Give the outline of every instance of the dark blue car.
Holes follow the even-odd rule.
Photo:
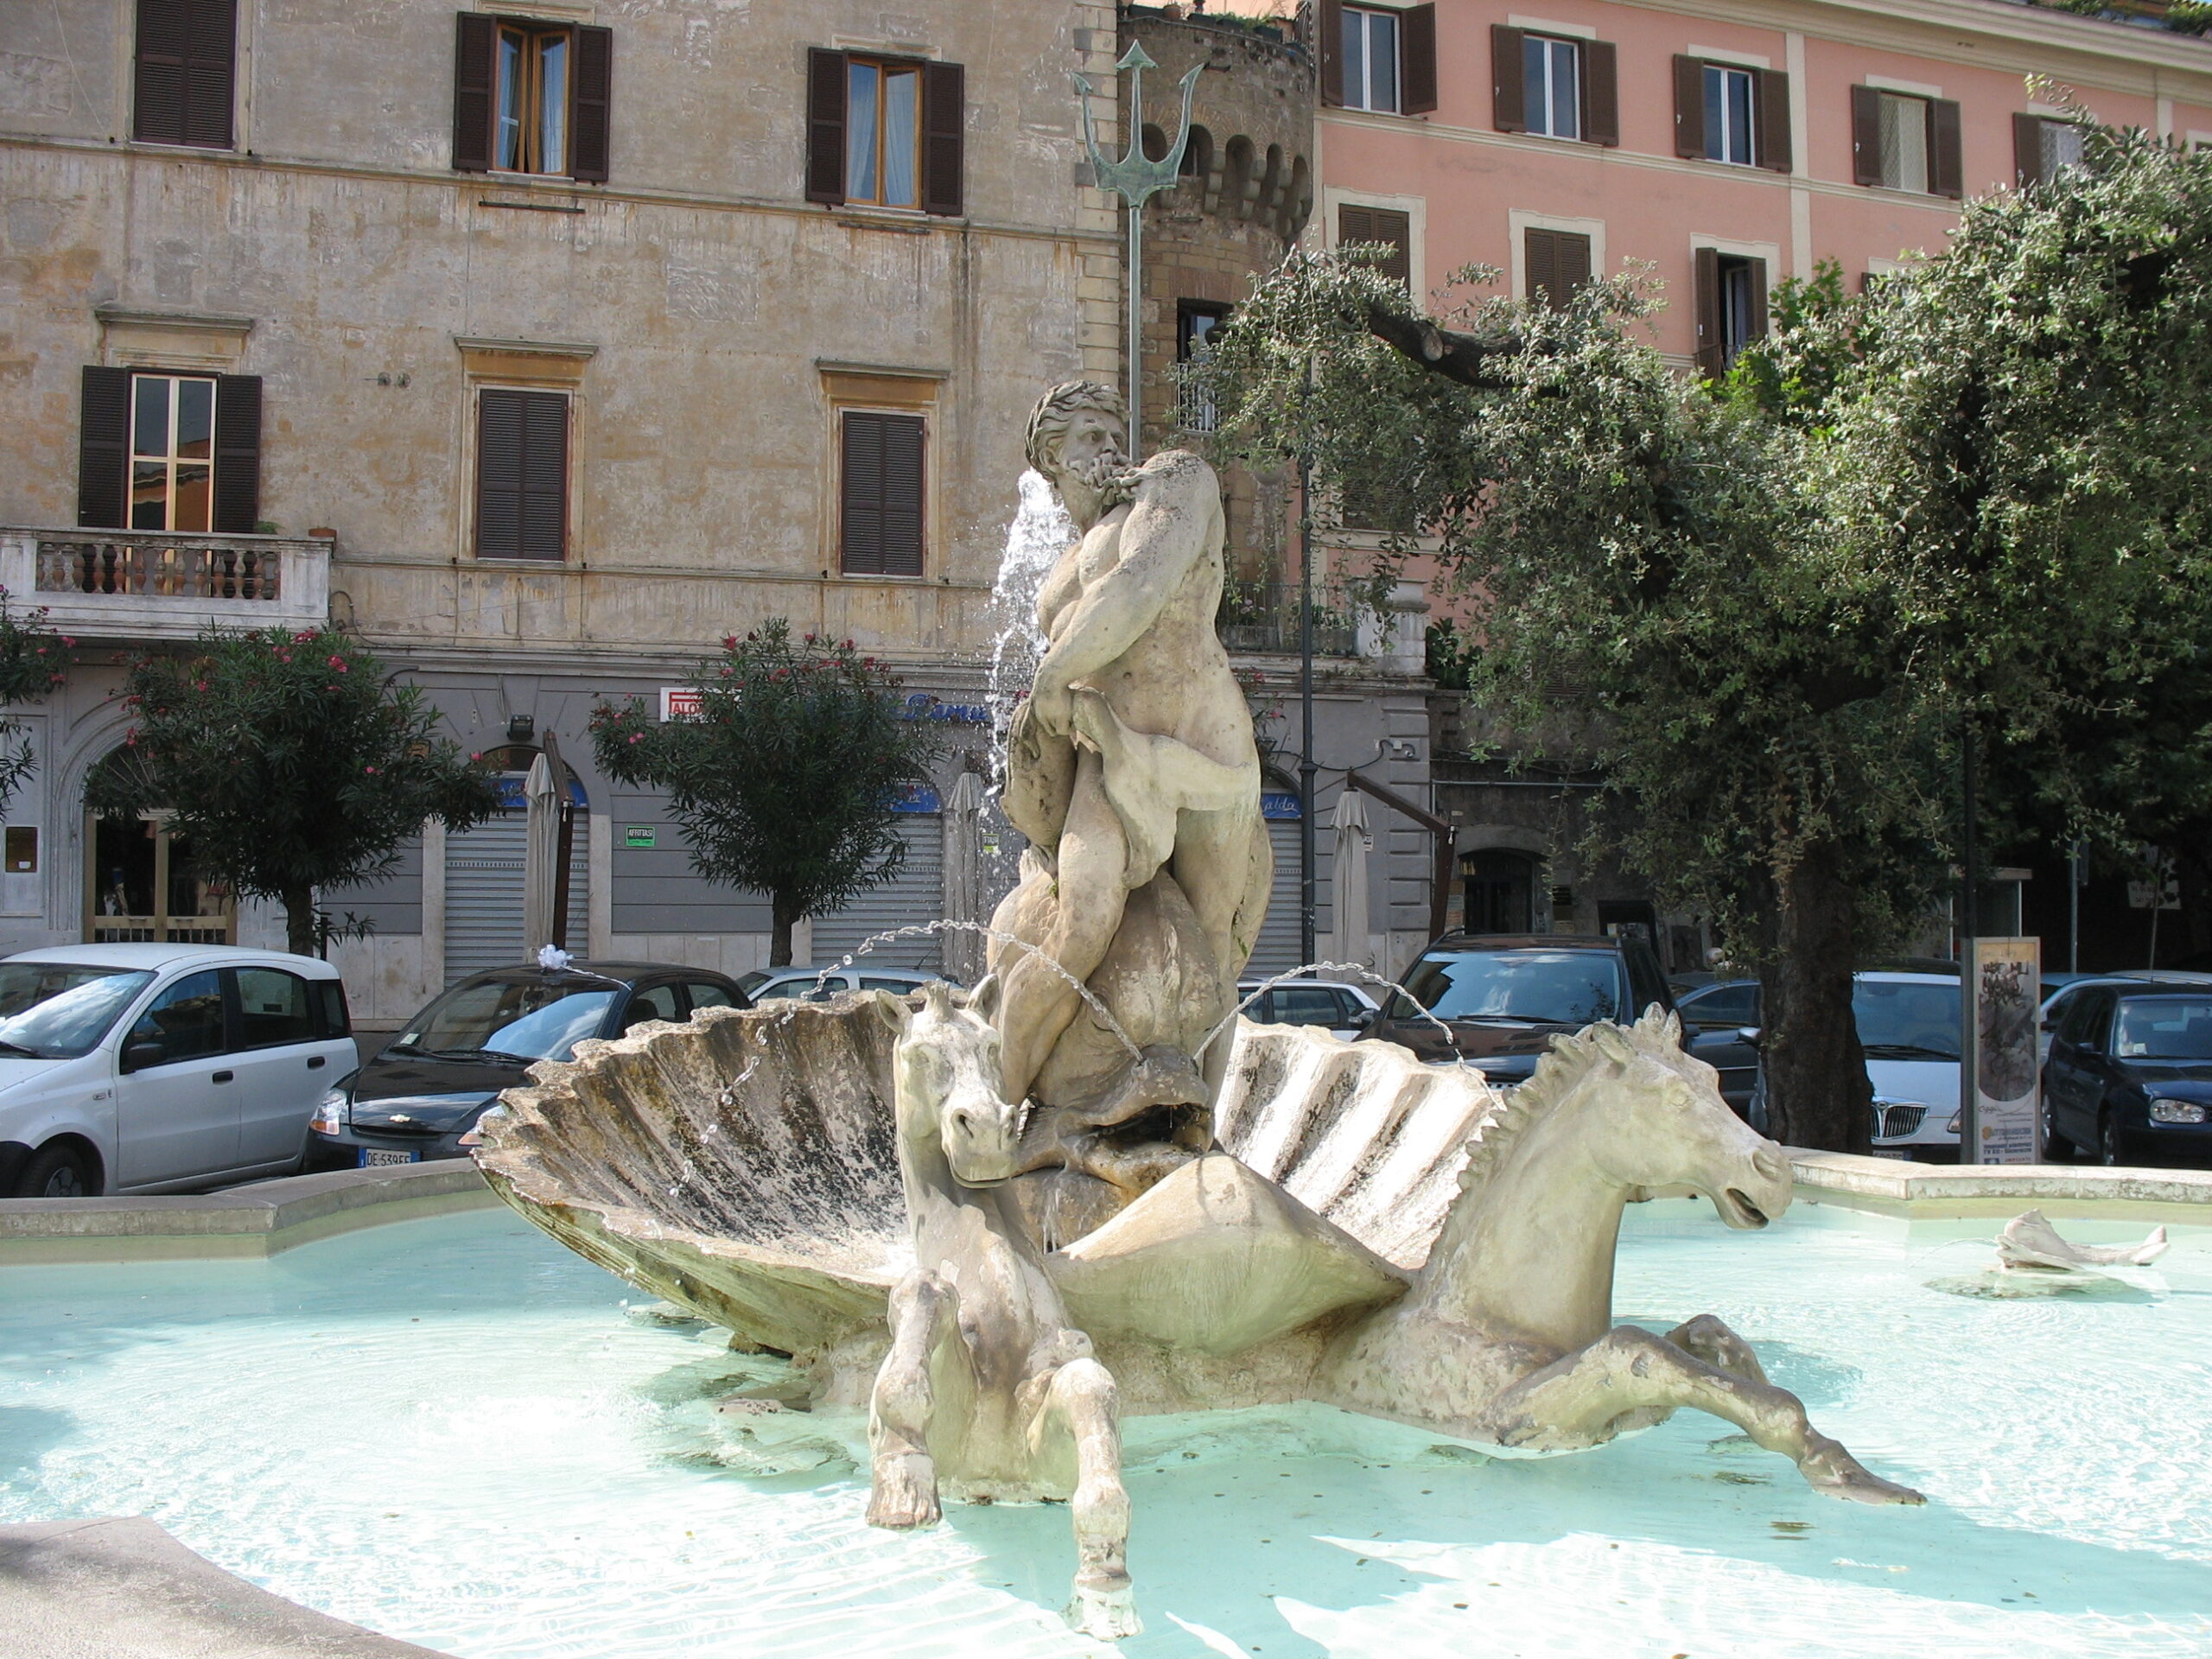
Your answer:
[[[2106,1165],[2212,1167],[2212,987],[2145,983],[2092,985],[2070,997],[2054,1032],[2042,1077],[2048,1157],[2061,1161],[2082,1150]]]

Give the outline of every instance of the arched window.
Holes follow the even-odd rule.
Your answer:
[[[87,812],[85,822],[85,939],[89,943],[153,942],[213,944],[236,944],[236,899],[230,888],[207,873],[187,836],[170,830],[168,812],[156,810],[126,817]],[[131,765],[130,751],[118,747],[99,763],[99,773]],[[97,774],[88,795],[99,788]]]

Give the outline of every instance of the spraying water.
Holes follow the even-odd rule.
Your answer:
[[[1048,643],[1037,622],[1037,601],[1044,582],[1062,552],[1076,539],[1075,527],[1047,480],[1032,468],[1019,479],[1020,504],[1007,533],[1006,546],[990,601],[990,614],[996,626],[990,666],[988,702],[994,715],[995,747],[994,785],[1003,785],[1004,732],[1018,702],[1026,695]]]

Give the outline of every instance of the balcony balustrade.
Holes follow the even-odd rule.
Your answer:
[[[54,626],[73,636],[118,639],[189,639],[211,624],[242,628],[317,626],[327,619],[331,540],[265,535],[208,535],[129,531],[0,527],[0,583],[18,605],[44,607]]]

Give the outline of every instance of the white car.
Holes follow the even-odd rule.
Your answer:
[[[902,995],[944,976],[909,969],[856,964],[825,969],[805,966],[753,970],[740,977],[738,982],[753,1004],[777,998],[798,998],[819,1001],[858,989],[883,989]]]
[[[1853,1009],[1873,1094],[1871,1142],[1875,1155],[1931,1161],[1955,1161],[1959,1141],[1960,1097],[1960,978],[1955,975],[1905,971],[1864,971],[1853,976]],[[1763,1067],[1754,1088],[1747,1115],[1753,1128],[1768,1132]]]
[[[66,1198],[181,1190],[291,1172],[300,1166],[316,1103],[358,1064],[343,986],[328,963],[287,954],[204,944],[111,944],[35,949],[0,961],[0,1196]]]
[[[1359,1036],[1380,1009],[1377,1000],[1358,987],[1336,982],[1300,979],[1278,982],[1243,1009],[1244,1017],[1256,1024],[1282,1023],[1320,1027],[1347,1041]],[[1251,996],[1265,981],[1255,979],[1239,982],[1236,992],[1240,1000]]]

